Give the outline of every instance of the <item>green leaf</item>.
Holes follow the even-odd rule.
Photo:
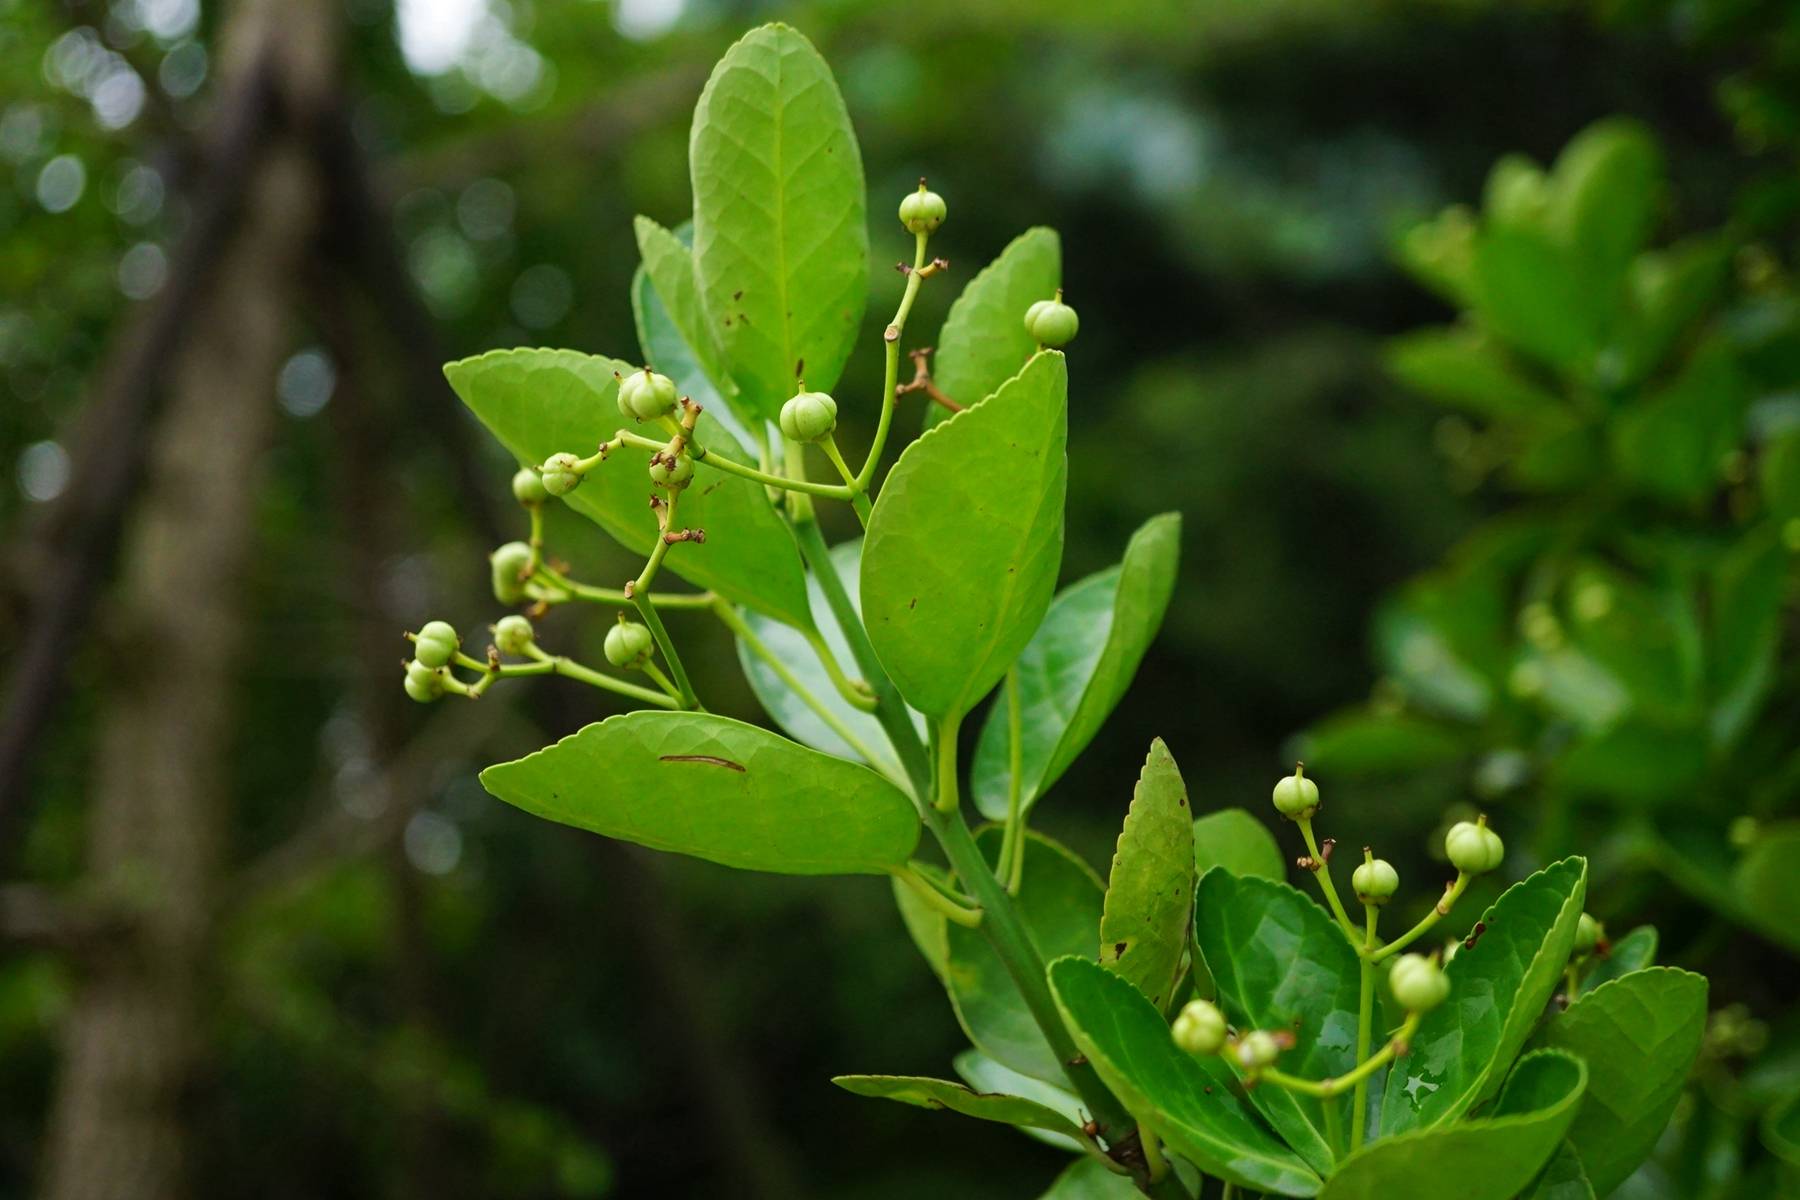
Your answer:
[[[1650,1153],[1674,1109],[1700,1047],[1705,1024],[1708,987],[1704,977],[1674,968],[1658,967],[1633,972],[1596,988],[1548,1023],[1539,1040],[1542,1045],[1576,1054],[1585,1061],[1589,1074],[1588,1092],[1567,1137],[1596,1193],[1606,1195],[1623,1182]]]
[[[1770,529],[1762,529],[1737,541],[1712,572],[1708,674],[1713,704],[1709,725],[1715,746],[1729,747],[1747,730],[1761,710],[1774,680],[1781,639],[1781,614],[1785,598],[1789,555]]]
[[[1068,1165],[1038,1200],[1135,1200],[1142,1195],[1130,1177],[1110,1171],[1094,1158],[1084,1158]]]
[[[1580,1159],[1566,1141],[1559,1146],[1551,1159],[1527,1191],[1521,1194],[1522,1200],[1595,1200],[1595,1193],[1583,1170]]]
[[[1598,960],[1581,981],[1580,992],[1584,994],[1609,981],[1653,965],[1658,947],[1658,933],[1654,926],[1644,925],[1633,929],[1620,938],[1613,939],[1607,957]]]
[[[1695,353],[1680,375],[1660,390],[1621,413],[1610,425],[1612,460],[1625,480],[1646,494],[1678,502],[1696,503],[1710,495],[1722,479],[1727,457],[1741,439],[1743,414],[1750,401],[1750,383],[1727,348],[1719,343]]]
[[[1764,447],[1759,463],[1758,478],[1760,491],[1772,517],[1784,523],[1800,516],[1800,431],[1793,431],[1771,439]]]
[[[888,476],[867,526],[861,576],[865,621],[874,649],[900,692],[915,708],[936,719],[958,718],[995,685],[1028,641],[1049,607],[1061,558],[1066,480],[1066,369],[1062,354],[1046,350],[992,396],[931,430],[907,448]]]
[[[1600,323],[1609,310],[1605,302],[1591,291],[1571,255],[1541,235],[1515,226],[1485,229],[1475,245],[1473,299],[1484,327],[1508,344],[1550,366],[1568,372],[1584,373],[1592,366],[1600,346]]]
[[[1476,944],[1460,951],[1445,969],[1451,983],[1450,1000],[1425,1016],[1405,1058],[1391,1067],[1380,1127],[1386,1135],[1450,1122],[1494,1092],[1549,1000],[1568,961],[1586,890],[1586,860],[1573,856],[1549,866],[1508,889],[1482,917]]]
[[[936,977],[943,983],[946,979],[948,950],[946,927],[948,923],[942,913],[925,902],[913,888],[896,877],[890,882],[896,905],[909,936]],[[913,863],[913,867],[920,872],[944,879],[945,873],[931,863]]]
[[[1056,231],[1038,226],[1016,237],[997,258],[972,278],[952,305],[939,332],[933,366],[933,381],[943,393],[966,408],[991,395],[1020,369],[1038,348],[1022,324],[1026,309],[1036,301],[1053,298],[1061,279],[1061,250]],[[935,403],[925,406],[928,426],[947,418],[950,412]]]
[[[1795,1091],[1770,1106],[1764,1113],[1760,1125],[1760,1136],[1765,1147],[1773,1154],[1791,1167],[1800,1167],[1800,1091]]]
[[[737,868],[792,874],[878,874],[904,865],[916,849],[921,825],[908,797],[870,769],[806,749],[766,730],[712,714],[640,711],[607,718],[524,758],[485,769],[479,778],[492,795],[538,816],[651,848],[687,854]]]
[[[527,349],[492,352],[445,366],[446,378],[463,401],[521,464],[535,464],[560,451],[588,454],[621,427],[614,373],[634,369],[621,361],[564,350]],[[801,560],[791,535],[759,484],[700,467],[701,476],[682,494],[680,522],[708,531],[707,543],[677,546],[666,559],[667,568],[701,586],[795,626],[812,627]],[[626,448],[615,453],[563,499],[633,552],[649,554],[659,530],[649,507],[648,452]],[[746,464],[752,461],[721,429],[703,427],[703,441],[713,452]]]
[[[633,223],[642,264],[633,286],[633,303],[640,343],[650,365],[674,378],[683,391],[721,420],[740,441],[752,441],[751,427],[762,420],[759,412],[741,410],[741,401],[700,304],[691,249],[682,237],[641,214]]]
[[[1621,339],[1629,360],[1627,379],[1638,380],[1651,373],[1694,323],[1717,303],[1730,274],[1734,238],[1708,235],[1693,238],[1664,250],[1642,253],[1633,261],[1628,279],[1628,307]]]
[[[1286,1196],[1316,1195],[1320,1180],[1303,1160],[1274,1138],[1238,1094],[1239,1084],[1218,1057],[1186,1055],[1175,1046],[1163,1016],[1136,988],[1086,957],[1066,956],[1049,963],[1048,977],[1059,1007],[1078,1047],[1125,1109],[1203,1171],[1244,1187]]]
[[[1079,1129],[1089,1117],[1077,1094],[1063,1088],[1015,1071],[972,1048],[956,1055],[952,1063],[958,1075],[974,1090],[1014,1095],[1032,1100],[1058,1113]],[[1035,1140],[1070,1151],[1080,1152],[1083,1147],[1078,1140],[1039,1128],[1021,1126],[1021,1131]]]
[[[1194,845],[1197,876],[1203,876],[1215,866],[1236,875],[1278,880],[1285,878],[1285,859],[1274,836],[1263,822],[1242,808],[1229,808],[1198,818],[1194,823]]]
[[[1384,355],[1387,369],[1403,383],[1431,399],[1489,419],[1516,418],[1562,408],[1561,398],[1517,372],[1499,346],[1475,329],[1456,327],[1424,329],[1388,341]]]
[[[1201,879],[1195,905],[1195,938],[1216,988],[1218,1002],[1239,1029],[1289,1030],[1296,1045],[1283,1055],[1282,1069],[1309,1079],[1330,1078],[1355,1068],[1360,975],[1359,959],[1342,932],[1322,907],[1288,884],[1212,870]],[[1335,1104],[1341,1128],[1348,1126],[1351,1096],[1324,1101],[1275,1087],[1259,1087],[1250,1092],[1251,1101],[1316,1171],[1329,1172],[1334,1156],[1325,1132],[1324,1103]]]
[[[1767,822],[1758,829],[1755,841],[1731,871],[1730,891],[1737,901],[1741,913],[1757,928],[1783,945],[1800,948],[1800,889],[1794,886],[1794,862],[1800,859],[1800,819]]]
[[[1007,968],[980,930],[949,924],[946,988],[960,1023],[974,1045],[991,1058],[1016,1071],[1059,1086],[1067,1083],[1062,1064],[1048,1044]],[[1089,866],[1066,848],[1036,833],[1027,834],[1018,903],[1026,929],[1044,959],[1071,953],[1092,958],[1102,909],[1102,884]],[[997,859],[1002,837],[1000,828],[990,826],[978,832],[977,840],[991,863]]]
[[[1491,1114],[1483,1118],[1381,1138],[1350,1155],[1326,1183],[1319,1200],[1440,1200],[1452,1194],[1459,1200],[1510,1200],[1528,1185],[1554,1153],[1575,1115],[1587,1073],[1579,1059],[1546,1050],[1522,1058]]]
[[[1060,592],[1017,660],[1021,722],[1021,813],[1028,812],[1093,738],[1122,697],[1162,623],[1175,583],[1179,556],[1180,514],[1168,513],[1150,519],[1133,534],[1120,565],[1085,578]],[[1003,695],[989,711],[978,742],[971,771],[971,790],[977,806],[989,819],[1004,820],[1009,807],[1010,767],[1010,711]]]
[[[904,778],[891,742],[874,716],[848,703],[833,683],[822,661],[803,633],[785,624],[748,611],[743,614],[748,626],[806,689],[851,732],[863,749],[851,746],[791,689],[767,662],[738,640],[738,658],[753,692],[771,717],[794,739],[830,754],[865,761],[893,779]],[[819,631],[839,664],[853,663],[849,646],[816,578],[809,571],[806,582],[811,611],[817,616]],[[853,604],[859,605],[859,569],[862,539],[853,539],[831,547],[831,556]]]
[[[1589,126],[1568,143],[1555,164],[1546,222],[1554,234],[1585,262],[1598,288],[1615,288],[1634,255],[1645,246],[1661,204],[1662,158],[1654,137],[1639,122],[1612,118]]]
[[[1114,852],[1100,925],[1100,963],[1137,986],[1160,1011],[1168,1009],[1187,943],[1196,881],[1192,823],[1186,788],[1174,759],[1160,738],[1153,740]]]
[[[1368,708],[1353,708],[1334,715],[1306,730],[1294,755],[1321,773],[1356,775],[1405,774],[1435,765],[1455,761],[1472,751],[1467,736],[1437,720],[1404,713],[1377,712]]]
[[[974,1091],[960,1084],[935,1078],[912,1076],[846,1075],[832,1078],[834,1084],[856,1095],[889,1099],[927,1109],[950,1110],[979,1119],[1049,1131],[1071,1139],[1086,1140],[1079,1127],[1061,1114],[1030,1099],[1006,1094]]]
[[[864,181],[859,151],[841,95],[824,60],[805,37],[783,24],[755,28],[727,51],[714,69],[695,110],[689,152],[694,201],[694,258],[702,311],[748,406],[772,420],[795,390],[797,366],[803,361],[807,386],[827,392],[834,387],[854,341],[868,295],[868,255]]]

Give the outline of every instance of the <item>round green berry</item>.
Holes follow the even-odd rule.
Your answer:
[[[1208,1001],[1196,999],[1186,1004],[1173,1022],[1171,1033],[1176,1046],[1189,1054],[1208,1055],[1217,1053],[1224,1044],[1227,1033],[1227,1023],[1224,1015],[1218,1007]]]
[[[1477,822],[1458,822],[1448,831],[1445,841],[1445,851],[1450,862],[1459,872],[1470,875],[1479,875],[1492,870],[1500,864],[1504,856],[1504,845],[1499,836],[1487,827],[1484,818]]]
[[[522,467],[512,478],[512,490],[516,500],[521,504],[528,506],[542,505],[547,499],[549,494],[544,481],[539,472],[531,467]]]
[[[837,403],[828,393],[803,391],[789,399],[780,411],[779,422],[783,435],[790,440],[805,443],[818,441],[830,435],[836,427]]]
[[[1448,977],[1437,963],[1423,955],[1408,953],[1398,957],[1389,972],[1389,986],[1397,1003],[1408,1012],[1421,1013],[1437,1008],[1448,996],[1451,987]]]
[[[1274,805],[1282,815],[1294,820],[1309,819],[1320,805],[1319,790],[1315,782],[1305,777],[1301,768],[1297,767],[1294,773],[1283,777],[1273,788],[1272,797]]]
[[[416,660],[429,669],[436,669],[449,663],[461,644],[455,628],[445,621],[431,621],[424,625],[416,636],[414,652]]]
[[[622,416],[633,421],[647,421],[659,419],[672,411],[678,402],[678,391],[673,379],[647,368],[633,372],[620,379],[617,401]]]
[[[406,663],[404,686],[407,695],[414,700],[423,703],[429,703],[440,698],[444,690],[441,678],[437,671],[424,665],[415,659]]]
[[[1240,1066],[1251,1071],[1272,1065],[1277,1059],[1281,1051],[1281,1043],[1274,1033],[1258,1030],[1244,1033],[1235,1044],[1233,1052]]]
[[[604,653],[609,663],[619,669],[636,669],[648,662],[654,647],[654,639],[648,627],[638,623],[622,620],[607,633],[604,643]]]
[[[652,483],[659,487],[674,490],[684,489],[691,481],[694,473],[694,465],[691,456],[683,452],[671,463],[661,458],[653,458],[649,467],[649,475]]]
[[[525,616],[514,614],[503,618],[494,625],[493,630],[496,646],[501,652],[515,656],[523,656],[534,641],[534,631],[531,623]]]
[[[498,602],[508,605],[517,604],[525,598],[524,581],[531,566],[532,554],[530,547],[525,542],[510,542],[496,549],[490,556],[491,579],[493,594]]]
[[[547,494],[561,497],[572,491],[580,484],[582,476],[576,470],[580,460],[573,453],[563,452],[550,456],[543,464],[541,478],[542,485]]]
[[[1372,859],[1357,866],[1352,875],[1352,886],[1359,899],[1366,904],[1374,906],[1384,905],[1397,891],[1399,884],[1399,877],[1393,866],[1384,859]]]
[[[1061,301],[1062,292],[1058,290],[1056,299],[1038,301],[1028,308],[1024,321],[1025,327],[1030,336],[1042,346],[1052,348],[1061,348],[1074,339],[1079,330],[1079,320],[1076,311]]]
[[[1592,954],[1604,937],[1604,925],[1584,911],[1579,917],[1572,953],[1573,957],[1581,957]]]
[[[922,179],[918,190],[906,196],[900,203],[898,213],[902,225],[910,232],[917,234],[926,234],[936,231],[948,215],[946,203],[940,195],[927,189]]]

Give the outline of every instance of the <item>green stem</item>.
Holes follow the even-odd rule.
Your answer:
[[[1022,874],[1025,825],[1022,810],[1022,715],[1018,693],[1018,675],[1016,666],[1007,670],[1004,695],[1008,714],[1009,774],[1008,807],[1002,849],[996,873],[1010,894],[1018,895]]]
[[[663,528],[643,569],[627,590],[633,603],[644,623],[651,631],[675,684],[680,708],[699,711],[703,706],[699,702],[680,656],[651,598],[651,585],[670,547],[667,534],[674,529],[681,491],[670,491],[663,517]]]
[[[542,504],[527,505],[529,514],[529,533],[528,544],[530,552],[527,569],[524,573],[527,578],[538,571],[542,563],[542,550],[544,538],[544,517]]]
[[[1358,936],[1337,893],[1330,871],[1328,862],[1321,853],[1312,828],[1310,818],[1302,816],[1296,819],[1302,833],[1313,865],[1312,870],[1340,927],[1354,946]]]
[[[1149,1182],[1158,1183],[1169,1175],[1169,1167],[1161,1152],[1157,1137],[1147,1126],[1140,1121],[1137,1126],[1140,1145],[1143,1150]]]
[[[538,662],[535,670],[532,664],[519,664],[504,666],[490,673],[502,677],[509,677],[550,673],[577,680],[661,708],[677,708],[677,702],[668,695],[608,676],[562,656],[553,656],[533,645],[526,650]]]
[[[545,579],[555,588],[568,594],[560,599],[575,599],[593,603],[622,607],[633,607],[633,599],[621,589],[606,588],[578,582],[546,565],[540,564],[533,575]],[[709,608],[715,599],[711,593],[656,593],[653,602],[661,609],[698,609]],[[558,603],[559,599],[543,594],[543,599],[550,603]]]
[[[872,512],[870,500],[842,456],[832,436],[828,433],[820,442],[821,449],[846,482],[849,492],[849,499],[861,525],[866,529]]]
[[[1448,913],[1466,889],[1471,878],[1467,873],[1459,873],[1435,907],[1409,931],[1368,955],[1371,962],[1380,962],[1402,950],[1431,928]]]
[[[981,924],[983,914],[979,908],[966,906],[957,902],[932,885],[929,880],[909,864],[892,870],[893,876],[905,884],[927,905],[950,921],[966,927],[975,928]]]
[[[870,489],[882,456],[891,425],[897,397],[899,350],[899,341],[912,306],[924,277],[921,272],[925,265],[928,234],[917,234],[913,268],[908,274],[902,297],[894,318],[884,332],[884,389],[877,429],[864,465],[856,477],[856,484],[865,492]]]
[[[1375,966],[1370,957],[1377,944],[1378,907],[1365,904],[1365,935],[1362,952],[1359,956],[1359,1000],[1356,1060],[1359,1064],[1368,1056],[1372,1034]],[[1363,1144],[1366,1130],[1367,1080],[1359,1080],[1354,1087],[1351,1129],[1350,1151],[1355,1152]]]
[[[799,631],[813,650],[834,687],[847,703],[864,712],[874,712],[876,705],[874,693],[865,683],[851,679],[845,674],[834,653],[817,628]]]
[[[1309,1080],[1289,1075],[1272,1068],[1266,1068],[1258,1072],[1256,1078],[1262,1082],[1272,1083],[1298,1093],[1324,1099],[1341,1095],[1346,1088],[1353,1088],[1395,1057],[1399,1050],[1407,1045],[1418,1026],[1422,1014],[1410,1012],[1394,1037],[1390,1039],[1382,1049],[1343,1075],[1318,1081]]]
[[[1321,1107],[1324,1123],[1324,1138],[1334,1159],[1342,1157],[1342,1120],[1335,1100],[1327,1098],[1322,1100]]]
[[[775,654],[728,602],[720,599],[713,604],[713,611],[720,621],[775,673],[777,677],[818,717],[859,756],[891,777],[899,773],[899,767],[887,756],[879,755],[850,728],[843,720],[797,677],[780,657]]]
[[[828,498],[855,502],[858,494],[852,486],[829,484],[771,474],[711,453],[699,446],[691,444],[691,452],[696,462],[767,486]],[[868,504],[865,496],[862,504]]]
[[[652,662],[647,661],[642,664],[641,669],[666,693],[673,699],[680,700],[680,692],[663,671]]]
[[[957,741],[962,717],[961,713],[943,716],[936,729],[937,773],[934,795],[934,802],[939,812],[956,812],[960,803],[957,765]]]

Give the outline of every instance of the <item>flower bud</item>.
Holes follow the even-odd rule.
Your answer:
[[[523,542],[510,542],[496,549],[490,556],[491,580],[494,596],[500,603],[508,605],[519,603],[525,597],[524,580],[531,565],[532,554],[529,546]]]
[[[1171,1033],[1176,1046],[1189,1054],[1208,1055],[1217,1053],[1225,1042],[1227,1031],[1226,1019],[1220,1009],[1210,1002],[1196,999],[1186,1004],[1173,1022]]]
[[[605,658],[615,667],[622,669],[635,669],[644,665],[650,658],[654,645],[654,638],[647,626],[634,622],[621,620],[607,633],[604,643]]]
[[[676,457],[672,464],[662,458],[653,458],[649,467],[649,475],[653,485],[673,490],[681,490],[690,483],[694,473],[694,464],[690,455],[683,453]]]
[[[1389,985],[1396,1001],[1409,1013],[1422,1013],[1438,1007],[1449,996],[1450,982],[1441,967],[1423,955],[1408,953],[1397,957],[1389,973]]]
[[[502,652],[514,656],[523,656],[534,642],[534,631],[531,623],[525,616],[514,614],[503,618],[493,626],[496,647]]]
[[[835,400],[827,393],[803,391],[788,400],[780,411],[779,424],[784,436],[793,441],[805,443],[819,441],[832,433],[836,425],[837,407]]]
[[[1572,956],[1579,958],[1593,953],[1596,948],[1604,937],[1604,925],[1584,911],[1579,918],[1572,952]]]
[[[429,703],[440,698],[444,690],[441,678],[437,671],[415,660],[406,663],[404,689],[409,697],[421,703]]]
[[[1062,291],[1058,289],[1055,300],[1043,300],[1036,302],[1029,307],[1024,319],[1025,328],[1032,338],[1044,347],[1060,348],[1074,339],[1080,327],[1076,310],[1062,302]]]
[[[1247,1070],[1252,1071],[1272,1065],[1278,1058],[1281,1050],[1281,1043],[1274,1033],[1258,1030],[1244,1033],[1233,1046],[1233,1053],[1240,1066]]]
[[[1389,862],[1377,858],[1364,862],[1356,867],[1352,875],[1352,886],[1359,899],[1366,904],[1374,906],[1384,905],[1397,891],[1399,880],[1397,872]]]
[[[414,638],[414,657],[428,669],[434,669],[447,665],[460,646],[460,640],[453,626],[443,621],[431,621],[424,625]]]
[[[927,234],[935,231],[945,220],[947,213],[946,203],[940,195],[927,189],[922,179],[918,190],[906,196],[899,205],[898,215],[901,222],[908,231],[917,234]]]
[[[646,367],[641,371],[632,372],[622,378],[619,385],[617,401],[620,412],[625,418],[636,421],[656,420],[670,413],[678,402],[678,393],[675,381]]]
[[[549,494],[543,479],[539,472],[531,467],[522,467],[512,478],[512,490],[516,500],[523,505],[529,506],[542,505],[547,499]]]
[[[1320,802],[1318,787],[1313,781],[1305,777],[1301,766],[1297,766],[1293,774],[1283,777],[1274,787],[1272,795],[1273,803],[1280,813],[1292,820],[1309,819],[1316,811]]]
[[[1491,871],[1499,865],[1504,855],[1504,845],[1499,836],[1487,827],[1484,817],[1475,822],[1458,822],[1446,833],[1445,848],[1448,859],[1459,872],[1473,876]]]
[[[564,452],[550,456],[543,464],[541,482],[547,494],[561,497],[572,491],[580,484],[582,476],[575,469],[580,460],[572,453]]]

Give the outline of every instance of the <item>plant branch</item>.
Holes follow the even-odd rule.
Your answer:
[[[894,317],[884,332],[884,387],[877,429],[862,469],[856,476],[856,484],[865,491],[870,488],[879,465],[890,429],[897,396],[899,343],[907,318],[924,278],[947,265],[938,266],[942,259],[927,265],[926,252],[929,234],[916,234],[914,263],[910,267],[900,264],[908,279]]]
[[[1313,1081],[1289,1075],[1272,1068],[1265,1068],[1256,1074],[1257,1081],[1272,1083],[1292,1091],[1322,1099],[1329,1099],[1363,1082],[1378,1069],[1405,1051],[1420,1022],[1421,1013],[1408,1013],[1400,1028],[1382,1049],[1343,1075],[1318,1081]]]
[[[1379,962],[1399,952],[1431,928],[1448,913],[1466,889],[1471,878],[1467,873],[1459,873],[1455,880],[1446,886],[1444,895],[1431,911],[1412,928],[1399,937],[1369,954],[1370,962]]]
[[[969,928],[979,927],[983,914],[980,908],[963,904],[947,896],[909,864],[892,870],[894,877],[906,885],[929,907],[950,921]]]
[[[1328,856],[1322,852],[1312,829],[1310,818],[1302,816],[1296,819],[1309,852],[1309,859],[1303,864],[1314,874],[1334,916],[1353,948],[1358,945],[1359,935],[1349,918],[1336,890],[1330,871]]]

